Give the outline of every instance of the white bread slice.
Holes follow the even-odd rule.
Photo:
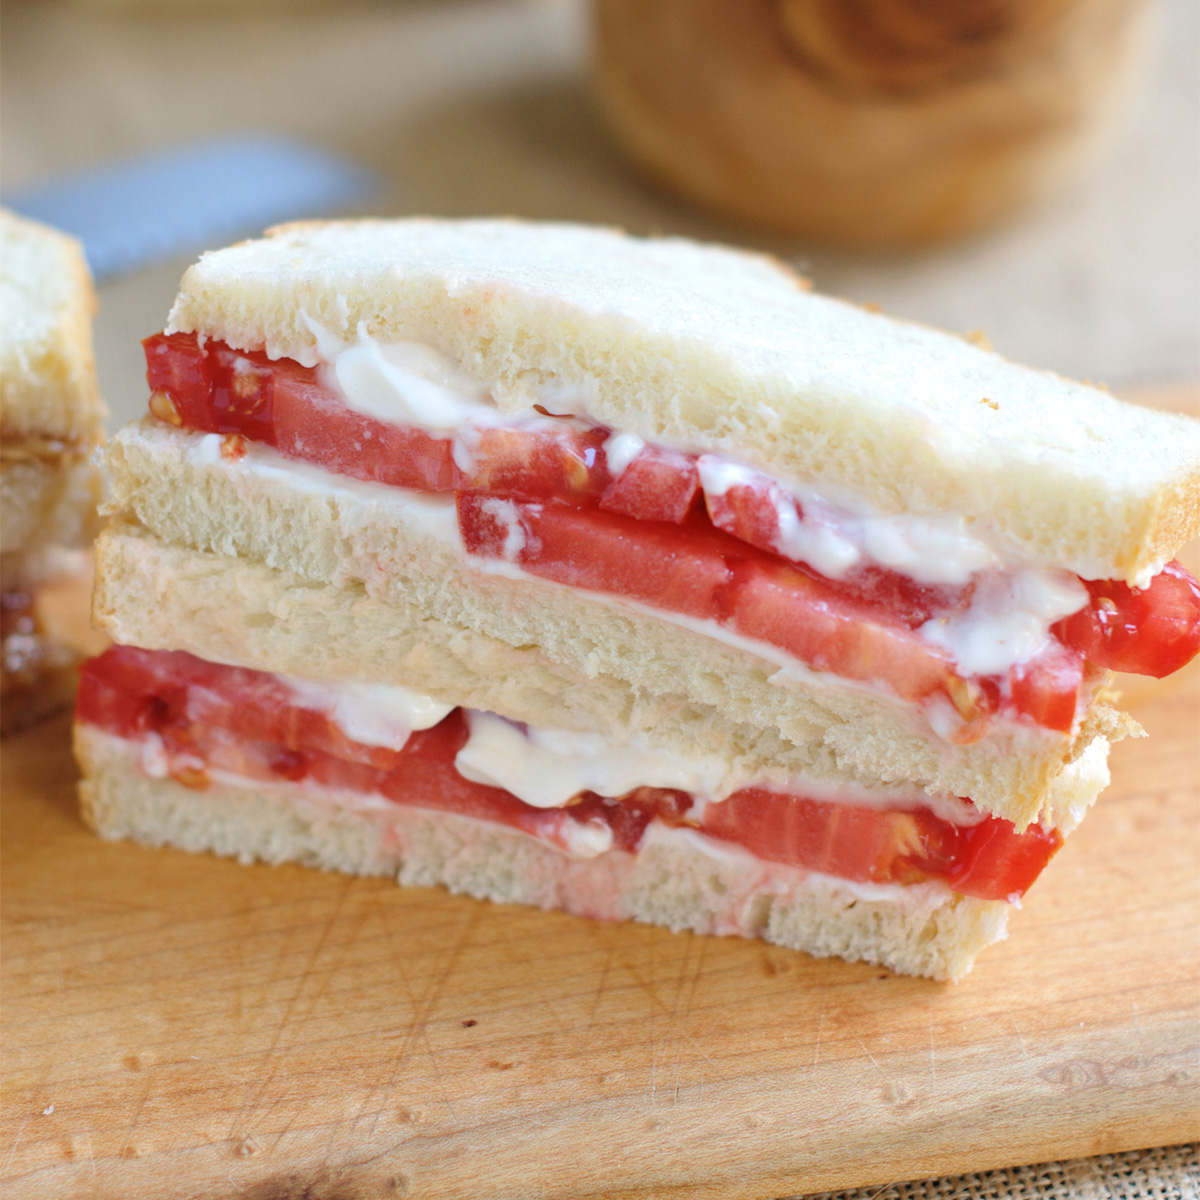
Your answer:
[[[337,585],[312,548],[337,546],[329,510],[310,498],[309,507],[277,509],[286,499],[272,496],[259,507],[279,513],[292,535],[273,548],[260,545],[274,565],[220,553],[241,531],[229,531],[200,549],[165,543],[135,526],[115,525],[98,539],[94,619],[116,642],[152,649],[182,649],[211,660],[315,679],[400,684],[448,703],[500,713],[532,725],[601,733],[620,742],[636,731],[682,752],[718,754],[745,769],[876,787],[891,780],[913,791],[971,796],[982,809],[1008,818],[1021,828],[1037,818],[1069,832],[1108,779],[1103,767],[1106,743],[1137,727],[1100,703],[1073,740],[1017,726],[974,746],[935,745],[908,726],[903,711],[838,685],[801,692],[771,683],[775,668],[746,653],[637,614],[629,614],[547,585],[544,595],[508,580],[478,579],[425,546],[403,553],[405,531],[375,561],[404,563],[378,576],[380,589],[345,575],[345,558],[335,558]],[[175,496],[198,519],[214,496],[207,484],[191,489],[147,486],[146,495]]]
[[[360,325],[378,341],[412,340],[431,344],[493,390],[504,409],[583,397],[587,414],[601,423],[670,444],[725,453],[793,482],[843,488],[883,513],[960,514],[977,535],[992,537],[1024,561],[1070,569],[1087,578],[1138,578],[1200,531],[1200,422],[1123,404],[1102,391],[1017,366],[958,338],[811,294],[788,269],[764,257],[678,240],[644,240],[597,228],[500,220],[298,223],[270,231],[265,238],[207,254],[186,273],[168,326],[313,364],[316,342],[310,320],[342,339],[353,340]]]
[[[97,506],[101,497],[99,475],[87,457],[70,452],[53,457],[5,458],[0,476],[0,544],[5,561],[11,561],[16,556],[38,556],[37,552],[47,547],[81,548],[90,542],[98,528]]]
[[[938,885],[868,890],[755,859],[692,834],[658,837],[652,831],[636,856],[617,850],[589,859],[575,859],[521,832],[469,818],[384,803],[368,804],[351,795],[225,779],[199,791],[142,772],[136,746],[82,723],[75,730],[75,750],[85,776],[80,788],[83,818],[102,835],[274,863],[293,861],[359,874],[393,875],[409,886],[443,885],[453,891],[504,903],[519,903],[609,919],[631,918],[679,930],[754,937],[815,955],[882,964],[902,973],[956,980],[968,971],[979,949],[1005,936],[1009,904],[955,896]]]
[[[104,412],[97,387],[90,325],[96,305],[91,279],[78,241],[55,230],[0,208],[0,428],[5,444],[21,444],[24,439],[61,442],[70,447],[90,447],[97,441]]]

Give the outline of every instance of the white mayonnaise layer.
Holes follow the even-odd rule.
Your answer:
[[[490,713],[470,711],[468,715],[469,739],[456,758],[456,770],[468,780],[506,789],[531,806],[542,808],[562,807],[584,790],[615,798],[642,786],[687,791],[699,800],[719,800],[746,784],[720,757],[698,753],[680,755],[636,737],[623,745],[599,734],[523,727]]]
[[[370,337],[361,326],[356,342],[344,344],[309,322],[310,328],[318,335],[318,351],[324,360],[323,383],[341,394],[348,408],[388,424],[416,426],[432,431],[450,432],[472,417],[496,411],[486,387],[471,379],[450,360],[427,345],[411,342],[383,344]]]
[[[352,741],[397,750],[403,747],[412,733],[435,726],[456,707],[439,702],[430,697],[398,686],[351,682],[333,683],[312,681],[291,676],[278,675],[291,691],[295,706],[325,713]]]
[[[1049,629],[1054,623],[1079,610],[1088,600],[1088,591],[1078,578],[1067,571],[1027,568],[999,574],[990,573],[981,577],[965,611],[927,621],[918,631],[926,641],[950,651],[961,674],[982,676],[1005,674],[1012,665],[1032,660],[1049,642]]]

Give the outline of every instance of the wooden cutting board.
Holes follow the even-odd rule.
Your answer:
[[[77,820],[66,720],[5,743],[3,754],[3,1112],[0,1118],[0,1178],[5,1196],[134,1200],[155,1197],[459,1197],[774,1196],[1200,1139],[1200,671],[1162,685],[1141,685],[1134,709],[1153,736],[1116,749],[1113,785],[1013,917],[1010,940],[988,950],[965,982],[945,986],[758,944],[574,919],[293,867],[265,867],[97,840]]]
[[[1200,1139],[1200,662],[1169,682],[1130,681],[1127,700],[1152,737],[1121,744],[1113,754],[1113,785],[1012,918],[1010,940],[988,950],[962,984],[943,985],[753,943],[576,919],[292,867],[257,866],[97,840],[78,822],[66,719],[5,743],[2,758],[3,1047],[0,1176],[2,1196],[140,1200],[163,1197],[337,1200],[373,1197],[774,1197]]]

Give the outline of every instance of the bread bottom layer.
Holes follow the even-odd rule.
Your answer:
[[[717,846],[694,832],[651,827],[636,854],[615,850],[587,859],[574,858],[518,830],[452,814],[399,806],[371,797],[248,781],[221,781],[203,790],[192,790],[168,778],[151,778],[142,771],[137,746],[90,726],[76,728],[76,753],[85,776],[80,788],[83,817],[100,835],[272,863],[292,861],[362,875],[392,875],[407,886],[436,886],[496,902],[524,904],[602,919],[632,919],[698,933],[749,936],[818,956],[877,963],[904,974],[956,980],[967,972],[981,948],[1005,936],[1009,904],[957,896],[941,885],[870,889],[753,858],[744,852]]]

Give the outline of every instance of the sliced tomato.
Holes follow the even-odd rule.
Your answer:
[[[781,535],[781,513],[794,512],[799,519],[799,505],[778,483],[759,473],[747,473],[747,479],[723,490],[705,489],[705,506],[714,526],[750,545],[765,551],[778,553]]]
[[[294,705],[287,683],[270,674],[208,662],[188,654],[113,647],[82,667],[77,719],[128,739],[159,734],[171,775],[193,789],[209,786],[209,770],[220,769],[251,779],[315,782],[326,787],[386,796],[398,804],[450,812],[509,825],[565,847],[570,826],[598,822],[612,830],[614,845],[635,852],[651,820],[673,825],[689,822],[694,800],[684,791],[644,787],[615,798],[584,791],[565,809],[535,809],[504,790],[469,781],[455,770],[455,757],[469,734],[464,714],[457,709],[432,728],[413,733],[400,748],[369,746],[350,740],[326,714]],[[904,811],[833,803],[750,787],[706,808],[701,829],[711,836],[735,843],[762,858],[861,882],[912,882],[945,878],[957,892],[984,898],[1008,898],[1023,892],[1061,842],[1059,835],[1035,829],[1017,836],[1010,823],[989,817],[967,827],[956,826],[923,809]]]
[[[602,446],[608,435],[604,429],[581,430],[569,427],[535,429],[518,426],[493,426],[475,430],[468,440],[467,453],[471,465],[463,471],[460,488],[532,500],[560,499],[573,504],[595,503],[609,482]],[[547,418],[544,425],[566,425]]]
[[[621,595],[655,607],[700,618],[710,618],[724,610],[723,592],[732,583],[733,573],[725,560],[723,540],[711,530],[691,529],[687,538],[677,526],[638,521],[612,514],[581,510],[558,504],[531,504],[460,492],[457,503],[460,528],[467,552],[493,558],[504,558],[532,574],[578,588]]]
[[[1024,893],[1062,843],[1061,834],[1035,826],[1020,835],[1006,819],[987,817],[969,826],[953,825],[925,809],[909,811],[824,802],[750,787],[706,808],[702,828],[706,834],[737,843],[765,860],[798,865],[820,873],[857,882],[912,883],[931,878],[944,878],[957,892],[983,899],[1010,899]]]
[[[144,339],[142,343],[147,365],[147,380],[153,397],[161,395],[168,397],[171,403],[166,411],[155,414],[188,428],[214,432],[212,425],[213,362],[201,346],[196,333],[160,333]]]
[[[143,342],[147,361],[147,378],[157,402],[152,398],[151,411],[175,424],[206,432],[239,433],[252,440],[272,442],[272,397],[278,379],[314,374],[287,359],[274,364],[261,353],[242,353],[216,341],[201,347],[197,335],[180,333],[149,338]],[[170,399],[165,409],[159,407],[164,396]]]
[[[1176,561],[1167,564],[1145,589],[1136,589],[1116,580],[1084,581],[1089,593],[1090,604],[1053,627],[1062,642],[1078,651],[1091,662],[1108,669],[1162,678],[1184,667],[1200,650],[1200,583]]]
[[[1063,843],[1062,835],[1056,830],[1033,825],[1018,835],[1011,822],[998,818],[990,818],[958,831],[953,852],[938,861],[928,857],[920,866],[943,879],[956,892],[985,899],[1015,900],[1025,893]]]
[[[609,484],[598,502],[601,509],[641,520],[682,524],[691,514],[700,490],[699,477],[695,461],[690,455],[663,447],[647,446],[642,448],[616,479]]]
[[[1044,651],[1033,659],[1014,667],[1009,677],[1009,696],[1011,707],[1036,723],[1052,730],[1069,732],[1074,724],[1080,687],[1083,681],[1084,661],[1080,653],[1052,640]]]
[[[415,428],[384,423],[354,411],[319,387],[303,380],[289,380],[277,386],[274,399],[274,443],[281,454],[354,478],[428,492],[449,492],[456,486],[457,478],[451,441]]]
[[[886,624],[864,606],[851,604],[822,582],[779,562],[761,558],[739,562],[730,625],[737,633],[780,647],[813,668],[853,680],[884,682],[906,700],[920,700],[939,690],[952,694],[952,682],[957,679],[948,655],[902,625]]]

